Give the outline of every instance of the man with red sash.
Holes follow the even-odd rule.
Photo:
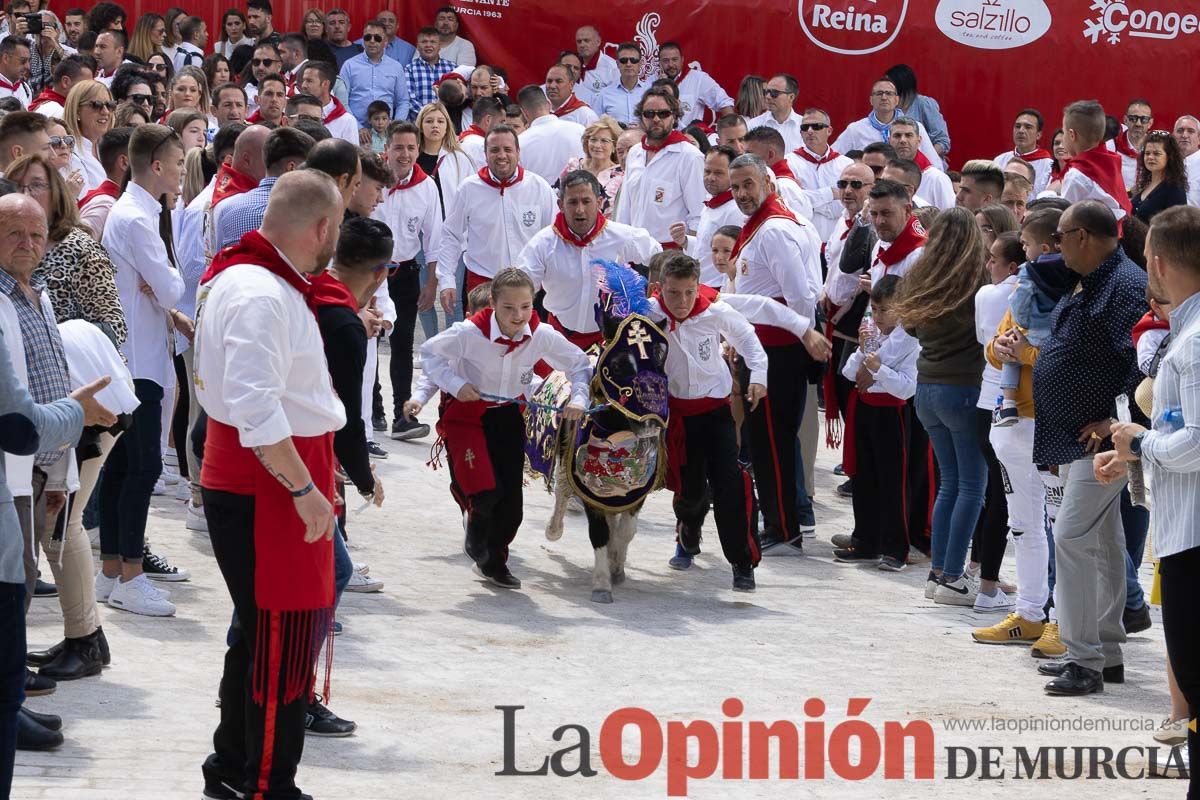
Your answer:
[[[222,201],[254,189],[266,174],[264,146],[270,131],[266,126],[251,125],[239,134],[235,142],[233,157],[228,163],[223,163],[218,170],[213,187],[211,202],[205,216],[203,238],[206,261],[211,262],[219,248],[216,240]]]
[[[311,94],[322,103],[323,123],[333,137],[345,140],[356,146],[360,144],[359,127],[357,121],[338,98],[332,96],[331,92],[333,84],[337,78],[337,72],[332,64],[322,61],[306,61],[301,69],[298,87],[300,92]]]
[[[471,124],[464,128],[458,139],[463,151],[467,154],[476,170],[486,167],[484,142],[487,133],[494,125],[504,123],[505,117],[503,105],[496,97],[478,97],[473,104],[473,114]]]
[[[599,294],[591,263],[597,259],[623,264],[648,264],[652,256],[663,248],[644,230],[608,220],[600,211],[601,186],[595,176],[585,170],[575,170],[560,178],[558,206],[560,210],[553,223],[533,236],[520,253],[515,265],[530,275],[536,288],[545,290],[543,305],[548,313],[546,321],[581,349],[604,342],[596,319],[595,308]]]
[[[993,159],[1002,169],[1014,158],[1020,158],[1033,166],[1035,171],[1035,179],[1033,183],[1033,197],[1041,194],[1051,182],[1055,156],[1041,145],[1040,140],[1044,127],[1044,118],[1038,110],[1033,108],[1026,108],[1019,112],[1013,124],[1012,136],[1015,148],[997,156]]]
[[[237,245],[221,250],[202,279],[195,346],[195,381],[198,399],[209,417],[201,479],[205,512],[214,555],[230,592],[240,633],[226,654],[220,687],[221,719],[213,738],[214,751],[203,764],[207,797],[297,797],[295,777],[302,751],[306,711],[314,685],[317,653],[332,624],[334,597],[333,434],[347,423],[343,407],[332,387],[316,316],[313,277],[321,273],[335,251],[343,201],[332,179],[316,170],[302,170],[283,175],[273,189],[261,229],[247,233]]]
[[[590,95],[598,97],[603,89],[620,79],[620,73],[616,60],[611,56],[603,52],[603,40],[597,28],[591,25],[584,25],[575,32],[575,48],[582,62],[581,70],[578,82],[586,87]]]
[[[826,111],[811,107],[804,112],[800,126],[803,145],[787,155],[787,160],[793,174],[806,195],[813,209],[812,221],[823,241],[828,240],[843,210],[840,200],[841,192],[834,187],[843,170],[853,162],[830,147],[829,140],[832,132],[831,119]]]
[[[120,184],[129,168],[128,147],[132,132],[132,128],[117,128],[105,132],[100,138],[96,145],[100,162],[106,173],[106,179],[98,186],[84,195],[78,202],[81,222],[89,228],[95,240],[100,242],[110,210],[121,193]]]
[[[1147,134],[1153,124],[1153,113],[1148,101],[1136,98],[1128,104],[1125,115],[1123,129],[1112,139],[1104,143],[1107,149],[1118,154],[1121,159],[1121,169],[1124,186],[1130,191],[1135,186],[1137,178],[1139,155]]]
[[[820,254],[821,244],[814,228],[791,213],[771,190],[773,174],[766,162],[749,152],[731,163],[731,188],[739,209],[749,217],[731,253],[738,292],[776,299],[812,323],[821,286]],[[797,432],[803,415],[812,358],[802,340],[789,331],[762,322],[754,327],[768,356],[768,377],[772,395],[749,413],[750,446],[756,484],[766,529],[762,540],[764,555],[775,547],[800,549],[800,532],[797,514],[796,464]],[[741,386],[751,383],[749,371],[743,364]],[[824,341],[814,327],[812,337]]]
[[[1063,129],[1064,133],[1063,144],[1070,157],[1065,167],[1060,195],[1073,204],[1086,200],[1097,200],[1112,210],[1119,223],[1131,212],[1131,206],[1121,170],[1121,157],[1107,149],[1103,144],[1105,117],[1103,107],[1096,101],[1076,101],[1064,109]]]
[[[62,59],[54,69],[50,83],[29,103],[28,110],[40,113],[47,117],[62,118],[67,95],[70,89],[76,82],[93,79],[93,72],[89,65],[84,63],[79,55],[70,55]]]
[[[745,136],[746,152],[756,155],[768,164],[774,176],[775,191],[789,210],[804,222],[808,223],[812,214],[811,202],[802,190],[786,159],[786,145],[782,135],[777,129],[763,125],[752,129]]]
[[[466,295],[475,287],[493,278],[500,269],[514,264],[519,253],[536,233],[552,223],[555,215],[554,195],[547,181],[519,166],[520,146],[516,130],[506,125],[494,125],[487,134],[485,141],[487,165],[464,181],[456,197],[447,209],[440,244],[426,245],[426,252],[436,256],[438,291],[444,309],[450,311],[458,298],[455,273],[460,257],[465,256],[466,284],[461,303],[466,308]]]
[[[897,117],[890,126],[889,141],[900,159],[913,160],[921,171],[921,180],[915,194],[931,205],[943,210],[956,206],[956,198],[953,185],[948,176],[940,169],[940,162],[934,164],[920,149],[921,138],[920,125],[917,121],[907,117]]]
[[[586,127],[599,119],[595,111],[575,94],[575,75],[569,66],[560,63],[552,66],[546,73],[545,92],[551,106],[551,113],[560,119],[579,124]]]
[[[672,240],[700,263],[702,284],[716,289],[725,285],[725,276],[718,270],[713,261],[711,245],[714,234],[722,227],[732,225],[741,228],[747,217],[739,210],[730,190],[730,175],[729,166],[739,154],[727,145],[718,145],[710,148],[704,159],[703,182],[709,197],[704,203],[695,235],[687,235],[686,223],[680,221],[671,226]]]
[[[247,117],[245,121],[250,124],[256,124],[265,122],[277,125],[283,125],[287,100],[286,81],[276,73],[264,77],[259,81],[257,97],[258,105],[254,112]]]

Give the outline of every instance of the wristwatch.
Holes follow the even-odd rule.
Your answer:
[[[1141,458],[1142,452],[1142,446],[1143,440],[1146,434],[1146,431],[1141,431],[1130,440],[1130,451],[1132,455],[1138,458]]]

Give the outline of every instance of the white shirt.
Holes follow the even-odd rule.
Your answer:
[[[176,73],[185,65],[185,59],[190,53],[192,57],[189,65],[198,67],[201,67],[205,56],[202,49],[188,42],[180,42],[175,51],[172,57],[173,65]],[[208,87],[211,89],[216,87]]]
[[[1113,138],[1105,142],[1106,148],[1111,152],[1117,153],[1121,159],[1122,167],[1122,177],[1124,184],[1127,189],[1131,189],[1136,183],[1137,175],[1138,159],[1127,155],[1116,150],[1115,141]]]
[[[112,72],[108,73],[101,68],[94,79],[109,88],[110,88],[116,73],[121,67],[127,64],[137,64],[129,59],[125,58]],[[142,65],[138,64],[141,68]]]
[[[831,289],[837,273],[840,273],[840,259],[854,222],[854,218],[845,216],[843,206],[843,214],[835,221],[833,230],[826,239],[824,252],[826,267],[826,279],[823,294],[832,301]]]
[[[1053,168],[1053,158],[1041,158],[1030,161],[1027,154],[1019,154],[1014,150],[1010,150],[997,156],[993,160],[1002,170],[1015,157],[1019,156],[1033,166],[1035,173],[1035,179],[1032,192],[1033,197],[1040,195],[1046,188],[1050,182]]]
[[[519,136],[520,146],[520,163],[529,171],[541,176],[549,183],[557,181],[570,159],[584,157],[582,139],[585,128],[580,124],[556,117],[551,113],[533,120]]]
[[[657,151],[652,160],[647,161],[648,154],[641,143],[636,144],[627,152],[626,167],[616,214],[617,221],[644,229],[659,242],[671,242],[670,225],[683,220],[689,230],[696,230],[707,193],[703,185],[704,157],[692,143],[676,142]]]
[[[594,308],[599,296],[591,262],[598,259],[624,264],[631,262],[647,265],[651,257],[663,249],[645,230],[606,220],[604,228],[588,245],[581,247],[564,240],[552,224],[533,236],[518,255],[515,265],[529,274],[538,289],[545,289],[544,306],[568,329],[582,334],[597,331]]]
[[[90,229],[93,239],[99,242],[102,237],[108,216],[117,198],[104,194],[93,196],[88,203],[79,209],[80,221]]]
[[[803,142],[800,128],[803,116],[790,109],[789,115],[782,123],[777,121],[771,112],[767,111],[747,121],[747,129],[752,130],[757,127],[764,126],[775,129],[783,136],[786,151],[790,152],[802,146]],[[846,152],[840,148],[835,148],[842,152]]]
[[[810,218],[817,230],[819,236],[824,240],[828,239],[840,217],[844,216],[844,208],[835,192],[835,185],[845,168],[853,163],[848,157],[840,154],[824,163],[816,164],[801,156],[801,150],[819,161],[823,157],[802,146],[787,155],[788,164],[799,182],[812,207],[812,214]]]
[[[80,198],[88,192],[98,187],[107,177],[102,165],[93,153],[93,143],[81,136],[76,139],[75,146],[70,156],[69,165],[70,170],[79,170],[84,178],[84,183],[79,193]]]
[[[519,181],[501,191],[487,184],[477,175],[472,175],[462,185],[452,206],[448,207],[440,245],[435,248],[439,291],[456,287],[455,272],[460,256],[465,254],[466,269],[490,279],[502,268],[513,265],[522,248],[541,229],[552,223],[557,211],[553,194],[547,182],[535,173],[523,172]]]
[[[799,183],[793,178],[786,176],[775,176],[774,180],[776,191],[783,200],[786,206],[805,223],[809,223],[813,212],[811,204],[807,196],[802,190]]]
[[[721,356],[721,339],[725,338],[745,360],[750,372],[750,382],[767,385],[767,357],[749,321],[727,301],[730,296],[723,295],[703,311],[678,323],[667,317],[658,300],[650,300],[656,316],[665,320],[659,325],[667,335],[669,345],[665,367],[670,396],[677,399],[727,398],[732,390],[732,379],[729,367]],[[765,298],[756,299],[783,308],[780,304]]]
[[[372,218],[384,222],[391,229],[394,243],[392,261],[402,262],[414,259],[423,246],[432,253],[433,247],[441,241],[442,231],[441,203],[437,186],[433,179],[427,177],[414,186],[409,186],[413,174],[411,171],[405,180],[384,191],[383,200],[372,213]]]
[[[460,36],[456,36],[450,43],[441,45],[439,53],[441,58],[449,61],[457,65],[464,65],[474,67],[477,63],[476,51],[473,44]]]
[[[576,92],[572,96],[581,101],[587,103],[587,105],[575,109],[560,116],[552,112],[552,115],[561,120],[577,124],[585,128],[598,120],[599,116],[591,106],[590,102]],[[571,102],[569,98],[567,102]]]
[[[1184,160],[1188,184],[1187,196],[1189,205],[1194,206],[1200,206],[1200,149],[1198,151],[1187,157]]]
[[[263,267],[244,264],[231,266],[201,288],[194,358],[194,370],[197,399],[211,418],[238,429],[240,442],[245,448],[275,444],[293,436],[312,437],[341,429],[346,422],[343,404],[333,390],[318,325],[302,294]]]
[[[889,248],[891,244],[880,239],[876,241],[872,255],[872,265],[869,271],[872,287],[885,273],[902,277],[920,257],[924,247],[917,247],[897,263],[889,267],[879,260],[879,254]],[[851,301],[858,294],[860,274],[844,273],[839,269],[835,270],[830,262],[829,280],[826,285],[827,295],[832,303],[839,306]]]
[[[329,115],[335,110],[335,101],[331,98],[330,102],[325,105],[322,110],[326,120],[324,124],[334,138],[338,138],[348,141],[356,147],[360,145],[358,124],[353,114],[347,108],[345,113],[333,120],[328,120]]]
[[[919,342],[898,326],[885,337],[878,351],[881,362],[879,369],[871,374],[876,382],[866,390],[868,394],[888,394],[902,400],[907,400],[915,395],[917,380],[917,361],[920,351]],[[841,373],[847,379],[853,381],[866,355],[859,347],[848,359]]]
[[[15,84],[10,82],[0,74],[0,98],[11,97],[16,97],[21,103],[22,109],[27,109],[33,97],[31,89],[29,85],[26,81],[19,79]]]
[[[243,86],[247,96],[247,107],[246,116],[250,118],[258,109],[257,97],[258,89],[256,84],[247,81]]]
[[[1069,167],[1064,173],[1060,193],[1061,197],[1069,201],[1073,204],[1085,200],[1097,200],[1110,208],[1118,221],[1122,219],[1126,213],[1117,200],[1110,195],[1090,178],[1077,168]]]
[[[604,89],[614,83],[619,83],[620,75],[618,63],[613,57],[602,52],[598,55],[596,67],[586,70],[580,79],[580,84],[586,86],[593,96],[598,97]]]
[[[64,106],[56,101],[52,100],[48,100],[38,105],[36,112],[48,118],[57,118],[62,119],[64,115]]]
[[[684,76],[677,83],[681,107],[681,114],[678,127],[682,129],[695,120],[704,120],[706,108],[712,111],[715,116],[720,109],[733,107],[736,103],[713,78],[702,70],[696,61],[686,65]]]
[[[570,403],[587,408],[592,367],[587,356],[550,325],[542,324],[532,331],[528,325],[513,339],[519,341],[527,337],[529,341],[508,352],[508,347],[495,341],[503,336],[494,316],[490,325],[490,332],[487,336],[470,320],[456,323],[450,328],[425,342],[421,347],[422,370],[429,379],[444,391],[455,396],[467,384],[472,385],[482,394],[515,399],[527,396],[534,377],[534,366],[543,359],[552,367],[564,371],[571,384]]]
[[[172,359],[172,337],[168,312],[179,302],[184,290],[183,278],[169,260],[166,247],[159,233],[160,203],[140,185],[131,181],[109,213],[101,243],[108,252],[115,268],[115,281],[128,326],[128,336],[121,348],[133,378],[151,380],[165,389],[175,386],[175,374]],[[153,297],[142,292],[139,285],[144,282],[153,290]]]
[[[762,223],[756,232],[742,247],[736,265],[736,285],[738,293],[759,295],[770,298],[782,298],[792,311],[811,320],[815,317],[815,307],[821,289],[820,242],[813,226],[802,221],[796,222],[781,218],[771,218]]]
[[[474,169],[477,170],[486,166],[485,143],[486,137],[472,132],[461,139],[459,143],[461,148],[471,161]]]
[[[713,236],[719,228],[728,225],[742,226],[747,218],[739,209],[732,198],[712,208],[706,202],[701,211],[696,234],[687,236],[687,243],[684,249],[687,254],[700,262],[701,272],[701,283],[719,289],[724,283],[726,276],[718,271],[712,259],[711,245]]]
[[[1018,278],[1013,274],[998,284],[988,284],[978,290],[974,299],[976,336],[979,343],[985,347],[997,333],[998,328],[1009,308],[1009,298],[1016,286]],[[982,375],[982,382],[977,407],[981,409],[992,410],[998,405],[996,401],[1001,395],[1000,383],[1001,371],[985,359]]]
[[[832,144],[833,148],[840,153],[846,153],[852,150],[861,150],[873,142],[881,142],[886,141],[871,124],[867,116],[850,124]],[[923,124],[917,121],[919,127],[920,139],[919,150],[934,164],[941,164],[941,156],[936,152],[929,135]]]
[[[932,205],[944,210],[952,208],[956,205],[956,198],[952,183],[946,173],[934,165],[923,170],[921,183],[918,189],[917,194]]]

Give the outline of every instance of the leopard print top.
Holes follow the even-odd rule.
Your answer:
[[[49,249],[33,273],[44,280],[58,322],[80,319],[96,324],[115,340],[114,344],[119,347],[126,340],[127,328],[124,314],[115,283],[115,269],[106,251],[81,228],[74,228],[63,240]]]

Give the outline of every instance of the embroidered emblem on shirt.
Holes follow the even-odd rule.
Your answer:
[[[698,351],[699,358],[704,361],[709,361],[711,357],[711,352],[712,348],[710,339],[704,339],[699,342]]]
[[[525,211],[522,217],[522,224],[526,227],[532,227],[537,219],[534,211]]]
[[[665,197],[666,191],[664,187],[658,187],[655,191],[654,202],[660,204],[665,201]]]
[[[419,221],[419,217],[414,216],[407,219],[407,229],[409,233],[416,233],[418,227]]]

